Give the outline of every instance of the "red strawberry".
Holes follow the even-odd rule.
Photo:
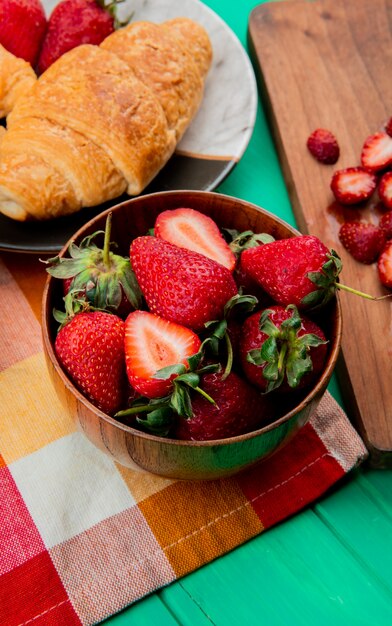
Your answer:
[[[356,260],[365,264],[371,264],[377,259],[385,243],[386,239],[385,234],[382,229],[370,223],[355,221],[343,223],[339,231],[339,239],[344,247]]]
[[[294,304],[299,308],[310,308],[324,304],[333,296],[337,287],[336,280],[341,270],[341,261],[335,252],[330,250],[315,236],[304,235],[275,241],[244,251],[241,257],[241,263],[247,271],[275,301],[283,305]]]
[[[104,309],[115,312],[121,317],[126,317],[130,311],[139,308],[141,304],[141,293],[128,258],[110,252],[111,213],[109,213],[106,223],[104,244],[102,250],[93,241],[96,236],[101,235],[100,231],[85,238],[78,247],[75,243],[70,243],[69,250],[70,257],[54,257],[45,261],[49,266],[46,271],[53,276],[64,280],[63,290],[65,295],[71,290],[75,290],[77,297],[86,299],[95,308]]]
[[[384,169],[390,164],[392,163],[392,137],[385,132],[377,132],[367,138],[363,146],[361,156],[361,162],[362,166],[374,172]]]
[[[351,167],[345,169],[339,170],[334,173],[332,177],[330,186],[336,200],[342,204],[353,204],[363,202],[370,198],[377,186],[377,179],[374,173],[367,170],[363,167]]]
[[[264,392],[272,391],[278,387],[280,391],[286,392],[295,389],[301,389],[311,384],[320,374],[324,366],[327,353],[327,347],[324,333],[317,324],[303,315],[299,316],[297,309],[293,305],[286,308],[279,305],[274,305],[263,311],[252,314],[244,323],[243,328],[240,355],[242,367],[247,379]]]
[[[392,116],[388,121],[385,126],[385,131],[388,135],[392,137]]]
[[[225,305],[230,298],[237,294],[237,288],[232,275],[228,269],[212,260],[196,252],[186,250],[159,238],[150,236],[143,236],[135,239],[132,243],[130,249],[131,262],[137,279],[150,311],[169,320],[196,330],[201,330],[206,322],[223,318]]]
[[[43,6],[40,0],[2,0],[0,3],[0,44],[10,52],[16,56],[22,58],[28,62],[34,67],[44,38],[47,26],[47,22]]]
[[[189,208],[179,208],[172,210],[167,210],[159,214],[155,223],[154,232],[156,236],[178,246],[204,255],[214,260],[224,266],[232,272],[237,261],[235,256],[221,234],[217,224],[209,217],[196,210]]]
[[[392,289],[392,241],[389,241],[384,248],[379,257],[377,265],[379,277],[382,284],[387,288]]]
[[[99,311],[78,313],[60,329],[55,341],[55,350],[60,362],[73,381],[95,406],[108,414],[112,414],[121,407],[125,391],[124,323],[118,316]]]
[[[389,172],[384,173],[379,182],[378,191],[380,199],[386,208],[392,209],[392,171],[387,171]]]
[[[133,388],[141,394],[149,398],[155,398],[165,396],[171,391],[174,374],[167,379],[157,379],[153,377],[158,370],[181,363],[187,366],[188,358],[198,352],[201,345],[199,337],[189,329],[145,311],[133,311],[128,317],[125,323],[125,350],[126,368],[129,381]]]
[[[38,63],[38,70],[41,74],[55,61],[66,52],[82,44],[91,44],[98,45],[110,34],[115,30],[115,23],[114,11],[116,3],[120,0],[114,0],[109,4],[105,6],[105,0],[62,0],[53,10],[49,18],[47,32],[42,47]]]
[[[339,145],[334,135],[329,130],[318,128],[311,133],[307,140],[307,146],[311,154],[320,162],[326,164],[334,164],[338,160],[340,153]]]
[[[272,406],[269,400],[261,395],[250,385],[232,371],[224,380],[221,372],[205,374],[202,378],[200,385],[203,390],[214,399],[215,404],[211,404],[201,394],[195,394],[192,399],[192,406],[193,416],[187,419],[182,417],[179,418],[175,435],[178,439],[189,440],[216,440],[240,435],[260,427],[272,419],[273,413]]]
[[[384,232],[387,239],[392,239],[392,210],[391,210],[389,211],[388,211],[382,215],[379,221],[379,226]]]

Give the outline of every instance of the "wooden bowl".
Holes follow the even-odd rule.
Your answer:
[[[175,479],[213,479],[231,475],[266,458],[287,443],[308,420],[316,408],[330,380],[337,358],[341,341],[342,323],[340,304],[338,298],[333,300],[318,319],[329,341],[328,359],[324,371],[314,387],[291,408],[272,423],[248,434],[218,441],[197,442],[179,441],[150,435],[128,426],[105,414],[90,403],[73,384],[60,365],[53,348],[57,325],[52,316],[53,307],[62,308],[62,290],[60,281],[49,276],[45,287],[43,299],[43,343],[48,368],[56,390],[65,407],[75,419],[79,427],[93,444],[124,466],[132,467],[136,465],[156,474]],[[142,196],[125,202],[110,209],[113,213],[111,240],[119,244],[119,252],[125,255],[129,253],[130,242],[134,237],[146,234],[149,228],[153,227],[157,215],[163,210],[181,207],[191,207],[208,215],[216,221],[219,226],[243,231],[250,229],[256,232],[267,232],[277,239],[287,238],[300,234],[295,229],[266,211],[245,201],[211,192],[195,191],[171,191]],[[87,235],[105,228],[107,210],[84,225],[72,238],[77,244]],[[68,242],[61,251],[61,255],[67,254]]]

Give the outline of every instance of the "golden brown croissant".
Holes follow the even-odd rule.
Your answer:
[[[24,60],[15,56],[9,52],[0,44],[0,118],[7,116],[14,106],[18,98],[27,92],[36,81],[36,75],[30,64]]]
[[[0,151],[0,211],[16,220],[45,219],[74,212],[85,206],[94,206],[126,192],[130,195],[139,194],[173,154],[176,145],[199,107],[202,98],[205,76],[211,61],[211,47],[206,31],[186,17],[158,25],[146,22],[133,23],[109,36],[100,46],[82,45],[61,56],[36,82],[27,94],[19,99],[7,119],[7,130],[1,138]]]

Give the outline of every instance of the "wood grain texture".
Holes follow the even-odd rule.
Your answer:
[[[298,226],[301,231],[317,235],[330,247],[338,251],[344,263],[341,282],[368,293],[379,295],[388,293],[379,283],[376,266],[365,266],[352,259],[339,244],[338,231],[342,222],[349,219],[364,219],[377,223],[380,216],[377,196],[360,209],[344,209],[333,202],[330,181],[334,170],[359,165],[362,145],[367,136],[381,129],[392,114],[392,82],[390,78],[392,63],[392,0],[354,0],[317,0],[313,2],[299,1],[268,3],[255,7],[249,18],[249,45],[259,72],[259,77]],[[391,371],[392,339],[391,335],[392,301],[371,302],[342,292],[341,298],[344,323],[341,363],[338,370],[343,391],[357,425],[371,453],[370,462],[380,468],[392,464],[392,376]],[[320,165],[306,149],[307,136],[317,127],[329,128],[337,136],[341,149],[340,159],[335,166]]]

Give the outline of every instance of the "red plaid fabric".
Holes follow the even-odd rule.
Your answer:
[[[30,260],[28,282],[23,271],[26,261],[3,255],[0,265],[0,403],[2,410],[0,434],[0,625],[5,626],[68,626],[97,623],[144,596],[214,559],[309,505],[367,456],[366,449],[341,409],[327,392],[317,413],[286,447],[262,464],[231,478],[210,482],[183,482],[156,477],[142,470],[123,468],[99,451],[75,429],[73,421],[60,404],[48,377],[42,351],[38,304],[45,274],[37,260]]]

